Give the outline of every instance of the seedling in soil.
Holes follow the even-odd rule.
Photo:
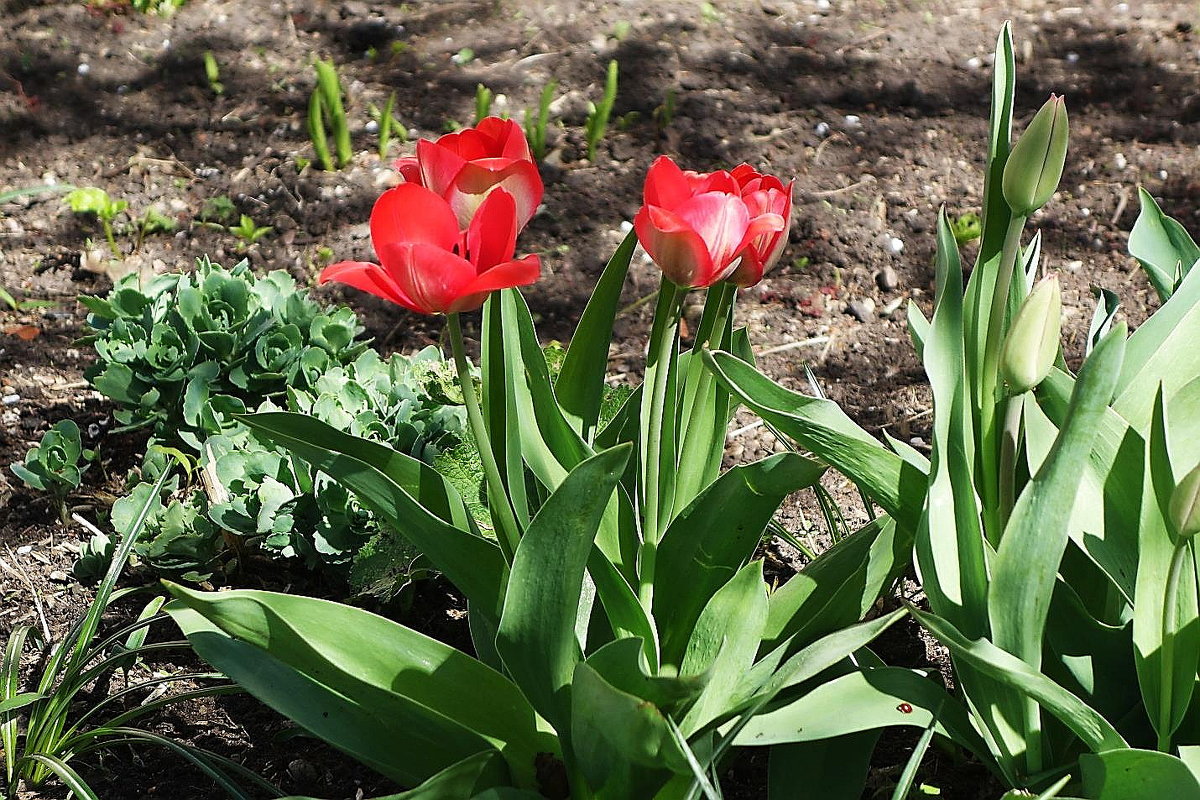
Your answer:
[[[26,311],[52,307],[54,303],[49,301],[41,300],[23,300],[19,301],[4,287],[0,284],[0,302],[7,306],[14,311]]]
[[[609,35],[618,42],[623,41],[627,38],[632,28],[631,22],[625,20],[619,20],[613,27]]]
[[[470,47],[464,47],[453,56],[451,60],[456,64],[460,66],[464,66],[472,62],[475,58],[475,52]]]
[[[982,234],[982,222],[980,216],[974,212],[967,212],[954,218],[950,225],[953,236],[958,246],[980,238]]]
[[[82,475],[89,463],[95,459],[95,452],[82,447],[80,429],[74,420],[63,420],[52,427],[43,437],[41,441],[27,452],[23,462],[11,464],[11,471],[29,487],[48,493],[58,509],[62,518],[66,521],[66,500],[68,495],[80,485]]]
[[[722,15],[711,2],[703,2],[700,7],[700,12],[702,20],[705,24],[718,23],[722,20]]]
[[[224,92],[224,86],[220,80],[219,66],[215,57],[211,50],[206,50],[203,54],[203,60],[206,78],[209,86],[215,95],[221,96]]]
[[[333,171],[345,166],[351,159],[353,155],[348,124],[343,104],[341,84],[333,60],[318,60],[313,64],[317,77],[317,85],[310,99],[308,122],[310,137],[319,162],[325,171]],[[328,139],[332,133],[336,154],[336,163],[329,148]]]
[[[599,104],[590,103],[588,116],[585,125],[587,148],[587,157],[589,161],[594,161],[597,147],[605,133],[617,93],[619,63],[614,59],[609,62],[603,96]]]
[[[540,96],[536,116],[532,115],[529,110],[525,110],[524,123],[525,132],[533,155],[539,161],[545,158],[546,150],[546,130],[549,119],[549,109],[558,85],[556,81],[550,80],[543,89]]]
[[[116,244],[113,225],[117,217],[127,209],[128,203],[122,200],[114,200],[102,189],[95,187],[77,188],[67,194],[64,200],[73,213],[80,214],[93,214],[99,220],[110,249],[114,258],[120,258],[121,254]]]
[[[270,226],[258,226],[249,215],[241,214],[238,226],[229,226],[228,231],[239,239],[238,250],[242,251],[255,244],[274,229]]]
[[[676,113],[677,97],[676,89],[673,87],[668,89],[663,101],[654,111],[654,117],[655,123],[660,131],[665,129],[670,126]]]
[[[477,124],[486,117],[490,116],[495,94],[487,87],[483,83],[477,84],[475,99],[475,124]]]
[[[378,151],[381,159],[386,159],[389,150],[394,128],[396,132],[396,137],[403,145],[407,140],[407,131],[401,123],[394,117],[394,109],[396,94],[392,92],[381,113],[376,107],[371,106],[371,114],[376,120],[378,125],[379,145]]]
[[[228,196],[220,195],[206,199],[200,217],[201,221],[205,223],[218,223],[227,224],[237,217],[237,208]]]

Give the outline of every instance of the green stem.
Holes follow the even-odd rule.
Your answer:
[[[1175,631],[1179,589],[1185,557],[1189,553],[1188,540],[1184,539],[1176,544],[1169,570],[1165,587],[1161,632],[1160,665],[1160,686],[1159,723],[1156,727],[1158,736],[1157,748],[1162,752],[1169,752],[1171,747],[1171,724],[1173,700]]]
[[[657,545],[666,521],[670,516],[670,509],[664,509],[664,503],[673,502],[673,491],[662,491],[665,483],[673,477],[670,469],[665,476],[660,469],[664,456],[663,429],[670,374],[675,361],[682,293],[677,286],[664,276],[650,342],[643,398],[642,452],[643,500],[642,515],[643,519],[642,544],[639,554],[639,599],[647,612],[651,609]],[[675,462],[675,434],[667,430],[671,461]]]
[[[993,546],[998,545],[1002,532],[999,510],[998,455],[999,446],[996,426],[999,351],[1006,318],[1011,283],[1026,217],[1014,216],[1010,221],[1006,234],[988,316],[983,361],[981,394],[979,398],[980,416],[980,450],[982,457],[982,488],[985,534]]]
[[[491,509],[497,514],[497,540],[508,562],[512,562],[520,535],[520,529],[507,494],[482,415],[465,351],[459,313],[447,314],[448,327],[453,355],[473,437],[479,452],[487,486]]]
[[[1004,428],[1000,444],[999,489],[999,517],[1000,535],[1006,526],[1015,503],[1015,483],[1016,455],[1020,438],[1023,403],[1023,397],[1013,396],[1004,400],[1006,408]]]
[[[120,259],[121,255],[118,247],[116,243],[112,225],[110,221],[102,218],[101,220],[104,233],[114,259]]]

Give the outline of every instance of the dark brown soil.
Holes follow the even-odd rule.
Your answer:
[[[1133,324],[1148,314],[1148,287],[1124,249],[1142,183],[1185,225],[1196,229],[1200,195],[1192,176],[1200,134],[1200,48],[1194,8],[1175,2],[924,0],[730,0],[726,2],[450,0],[394,4],[372,0],[194,0],[167,18],[56,0],[0,0],[0,191],[52,182],[99,186],[140,214],[153,207],[180,223],[174,235],[120,236],[121,270],[161,271],[186,267],[204,253],[230,264],[245,254],[258,269],[283,268],[309,282],[327,258],[371,258],[365,222],[376,195],[397,178],[366,128],[369,108],[397,92],[397,114],[414,136],[435,137],[453,123],[470,124],[478,82],[502,96],[494,109],[520,118],[550,79],[558,81],[544,211],[530,225],[520,246],[543,255],[545,278],[527,292],[545,339],[566,339],[596,276],[640,202],[640,182],[654,155],[665,152],[699,171],[748,162],[797,181],[792,244],[779,268],[739,300],[739,321],[749,325],[765,371],[787,384],[803,386],[806,362],[831,396],[865,427],[925,446],[929,394],[904,328],[904,301],[930,305],[934,214],[978,210],[990,79],[989,56],[1002,21],[1013,18],[1018,46],[1018,117],[1023,122],[1051,91],[1067,94],[1074,144],[1059,196],[1033,223],[1044,232],[1044,263],[1063,274],[1075,354],[1092,307],[1089,285],[1118,291]],[[96,520],[137,454],[137,441],[107,435],[109,408],[81,381],[87,350],[71,347],[84,319],[76,294],[106,292],[112,278],[98,229],[64,211],[58,195],[41,194],[0,206],[0,285],[19,297],[54,301],[51,310],[0,313],[0,396],[0,452],[0,463],[16,461],[49,424],[68,416],[80,421],[107,461],[78,500],[84,515]],[[304,739],[278,738],[284,723],[245,699],[179,708],[157,728],[243,760],[289,790],[337,798],[387,791],[378,778]],[[65,578],[81,529],[62,530],[46,502],[20,486],[5,470],[0,475],[0,546],[3,557],[28,576],[56,629],[81,610],[89,593]],[[332,175],[298,167],[313,155],[303,126],[315,56],[333,57],[346,87],[357,155],[349,168]],[[195,774],[161,753],[116,751],[88,768],[106,798],[218,796]],[[439,340],[440,324],[358,294],[325,287],[322,297],[354,303],[382,348],[411,349]],[[594,164],[583,160],[582,121],[611,57],[621,64],[621,84],[612,126]],[[198,223],[206,202],[220,195],[273,232],[241,253],[233,235]],[[996,797],[1000,791],[977,773],[949,771],[951,759],[933,756],[924,780],[953,798]],[[620,319],[612,371],[638,374],[649,307],[643,304]],[[0,633],[35,618],[28,589],[14,576],[0,572]],[[887,795],[915,737],[889,733],[867,796]],[[732,457],[754,459],[780,446],[747,415],[729,448]],[[434,584],[422,590],[420,627],[447,631],[445,591]],[[654,266],[637,263],[627,301],[643,298],[657,285]],[[897,663],[921,664],[925,652],[907,653],[901,636],[883,645]],[[215,55],[225,93],[216,95],[204,77],[203,53]],[[735,771],[744,796],[755,797],[762,765]],[[667,125],[656,112],[671,94],[677,110]]]

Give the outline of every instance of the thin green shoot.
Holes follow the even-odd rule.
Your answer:
[[[206,79],[210,88],[214,94],[219,96],[224,93],[224,86],[220,79],[220,73],[219,66],[214,54],[211,50],[206,50],[202,55]]]
[[[494,101],[494,93],[487,87],[483,83],[477,84],[475,98],[475,123],[477,124],[490,115],[492,106]]]
[[[654,117],[655,123],[660,130],[663,130],[670,126],[675,116],[677,107],[677,93],[674,87],[670,87],[667,91],[663,101],[654,111]]]
[[[604,92],[599,104],[589,104],[589,112],[585,125],[587,148],[587,159],[594,162],[598,145],[605,134],[617,94],[619,68],[618,63],[615,59],[610,61],[607,70]]]
[[[228,231],[239,239],[238,250],[242,251],[255,244],[274,229],[270,226],[258,226],[249,215],[242,214],[238,225],[229,227]]]
[[[17,300],[4,286],[0,285],[0,302],[7,306],[13,311],[26,311],[52,307],[55,306],[53,302],[45,300]]]
[[[308,119],[309,133],[319,160],[326,171],[340,169],[351,161],[353,154],[348,123],[343,102],[343,93],[336,68],[332,60],[318,60],[313,63],[317,78],[317,85],[310,100]],[[331,154],[328,142],[331,131],[336,159]]]
[[[536,116],[531,114],[529,110],[525,111],[524,121],[525,133],[533,155],[539,161],[545,158],[546,152],[546,132],[549,120],[550,108],[558,85],[556,81],[550,80],[544,87],[540,95]]]
[[[72,190],[63,200],[74,214],[93,214],[100,222],[113,257],[120,259],[121,255],[116,243],[113,224],[117,217],[128,209],[128,202],[121,200],[114,200],[102,189],[95,187],[85,187]]]
[[[378,119],[379,155],[381,159],[386,159],[390,148],[393,126],[402,132],[401,141],[408,135],[402,126],[398,125],[393,113],[396,99],[396,94],[394,90],[390,95]]]

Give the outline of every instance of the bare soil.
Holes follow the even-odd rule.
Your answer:
[[[391,4],[377,0],[191,0],[171,17],[139,15],[122,3],[0,0],[0,191],[48,183],[100,186],[140,215],[152,207],[178,222],[176,234],[118,236],[123,259],[111,266],[98,227],[65,211],[58,194],[39,194],[0,206],[0,285],[21,299],[52,300],[51,309],[0,312],[0,464],[12,462],[56,420],[74,417],[105,457],[76,501],[81,514],[98,521],[138,454],[137,437],[109,435],[109,406],[81,380],[89,352],[71,345],[84,326],[77,294],[104,294],[116,272],[185,269],[201,254],[229,264],[246,256],[258,270],[282,268],[309,282],[329,258],[371,258],[366,222],[374,198],[397,179],[390,160],[412,148],[402,144],[381,160],[367,112],[397,92],[396,113],[414,139],[472,122],[476,84],[498,93],[494,110],[521,118],[550,79],[558,82],[547,164],[545,206],[519,242],[523,251],[542,253],[546,275],[526,293],[545,339],[567,339],[593,283],[638,206],[644,169],[661,152],[698,171],[749,163],[797,181],[791,246],[777,270],[739,299],[738,321],[749,326],[764,370],[785,384],[803,388],[810,364],[824,390],[864,427],[926,447],[929,392],[905,331],[905,302],[930,308],[935,213],[979,211],[992,53],[1001,22],[1013,19],[1018,53],[1017,115],[1022,124],[1052,91],[1066,94],[1072,122],[1072,151],[1060,193],[1032,222],[1044,232],[1044,262],[1063,275],[1072,357],[1080,352],[1094,284],[1118,292],[1131,324],[1146,318],[1152,294],[1125,247],[1142,184],[1186,227],[1199,229],[1200,197],[1193,174],[1200,137],[1200,42],[1195,5],[1175,2],[924,0],[730,0],[726,2],[451,0]],[[278,736],[287,723],[245,698],[182,707],[155,721],[156,729],[240,759],[289,791],[338,798],[386,793],[387,782],[307,740]],[[0,571],[0,633],[37,618],[30,592],[40,595],[52,630],[79,613],[90,595],[67,576],[82,529],[60,527],[54,510],[4,470],[0,475],[0,549],[19,576]],[[161,752],[119,750],[83,764],[106,798],[221,796],[198,774]],[[317,56],[333,57],[343,78],[357,155],[348,169],[330,174],[314,171],[304,121]],[[318,295],[355,305],[381,348],[408,350],[439,340],[441,322],[330,286]],[[611,126],[594,163],[584,160],[582,122],[612,57],[620,62],[620,88]],[[995,798],[1001,790],[978,770],[933,753],[921,778],[950,798]],[[440,583],[424,586],[407,622],[461,640],[455,600]],[[201,224],[206,202],[222,195],[272,233],[243,251],[231,233]],[[649,303],[619,319],[612,371],[634,375],[640,372]],[[902,733],[885,736],[866,797],[886,796],[915,739]],[[729,447],[732,458],[758,458],[780,445],[745,415]],[[895,664],[930,664],[911,626],[880,645]],[[737,796],[761,797],[762,758],[734,769]],[[627,292],[631,304],[656,288],[654,265],[640,259]],[[218,96],[204,76],[203,53],[215,56],[224,90]],[[63,797],[60,788],[27,796]]]

